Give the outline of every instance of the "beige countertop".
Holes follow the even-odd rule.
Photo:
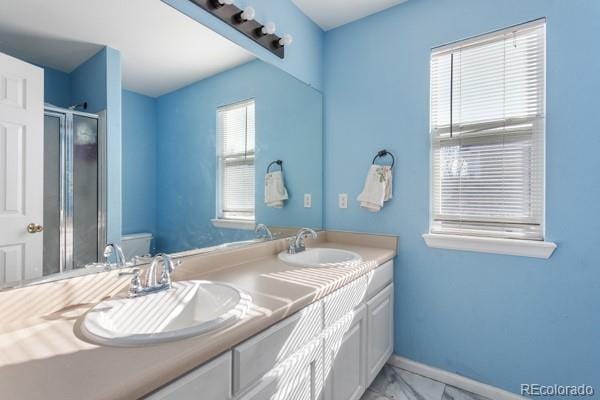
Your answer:
[[[0,396],[6,400],[67,399],[134,399],[143,396],[227,350],[394,257],[396,253],[396,238],[381,236],[326,232],[310,246],[347,249],[359,253],[364,261],[361,265],[341,268],[300,268],[288,266],[278,260],[277,253],[285,248],[285,241],[280,240],[228,251],[185,257],[184,263],[174,274],[174,280],[203,279],[226,282],[235,285],[252,296],[253,304],[249,312],[240,322],[223,330],[173,342],[139,347],[112,347],[95,345],[80,337],[79,328],[82,317],[92,306],[103,299],[126,293],[129,277],[119,277],[117,272],[102,273],[8,291],[0,292]]]

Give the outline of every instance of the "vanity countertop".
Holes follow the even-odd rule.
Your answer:
[[[364,261],[361,265],[341,268],[300,268],[288,266],[277,259],[277,253],[285,248],[285,240],[280,240],[219,253],[186,257],[183,264],[174,275],[175,280],[202,279],[226,282],[234,285],[252,295],[253,305],[243,320],[223,330],[173,342],[147,346],[122,348],[96,345],[83,340],[79,332],[82,315],[103,298],[124,294],[127,289],[129,277],[118,277],[118,272],[102,273],[8,291],[0,293],[0,322],[0,392],[5,399],[58,399],[62,400],[101,399],[136,399],[173,380],[349,282],[396,256],[396,238],[381,236],[326,232],[312,246],[345,249],[359,253]]]

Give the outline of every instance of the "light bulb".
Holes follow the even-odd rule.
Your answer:
[[[254,19],[256,13],[254,8],[250,6],[246,6],[240,16],[241,20],[244,21],[250,21]]]
[[[293,40],[293,36],[289,34],[284,34],[278,42],[279,45],[282,46],[288,46],[292,44]]]
[[[276,24],[272,22],[267,22],[261,29],[262,34],[267,35],[274,34],[276,30]]]

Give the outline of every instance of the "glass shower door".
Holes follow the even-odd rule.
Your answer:
[[[47,275],[83,267],[87,264],[98,262],[99,252],[99,228],[103,222],[99,207],[99,176],[101,164],[99,160],[99,123],[96,115],[79,113],[57,108],[52,108],[45,111],[44,120],[44,259],[43,272]]]
[[[63,182],[61,168],[62,163],[61,158],[64,154],[62,147],[65,134],[65,114],[46,113],[44,118],[44,197],[43,224],[44,228],[43,245],[43,276],[61,272],[64,254],[64,249],[61,237],[62,203],[61,194]]]
[[[87,116],[73,115],[73,157],[72,161],[73,171],[72,185],[73,201],[72,221],[73,241],[73,268],[79,268],[98,260],[98,192],[98,120]]]

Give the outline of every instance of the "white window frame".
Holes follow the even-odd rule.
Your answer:
[[[507,238],[500,236],[475,236],[459,232],[447,233],[443,232],[433,233],[432,228],[434,224],[434,186],[433,182],[434,176],[433,172],[434,154],[434,141],[430,131],[430,224],[429,233],[423,234],[427,247],[490,253],[533,257],[540,258],[550,258],[557,244],[541,240],[531,240],[512,238]],[[545,31],[546,20],[542,19],[519,25],[443,46],[443,50],[467,46],[502,34],[531,26],[543,26]],[[545,212],[542,211],[541,231],[544,232]],[[545,207],[545,182],[543,182],[543,196],[542,207]],[[432,58],[435,52],[439,52],[441,48],[434,48],[432,52]],[[545,68],[545,55],[546,51],[544,48],[544,70]],[[543,165],[543,173],[545,176],[545,165]],[[542,133],[545,137],[545,125]],[[430,96],[430,101],[433,101],[433,96]],[[484,217],[479,223],[484,223]],[[542,153],[544,149],[545,145],[542,145]]]
[[[219,228],[234,229],[251,230],[255,228],[255,210],[250,218],[237,218],[226,216],[223,207],[223,187],[224,181],[223,177],[224,171],[224,165],[227,158],[236,158],[236,156],[223,156],[223,152],[222,148],[220,135],[222,130],[219,113],[225,111],[245,107],[252,103],[255,107],[255,99],[248,99],[242,101],[218,107],[216,111],[216,153],[217,173],[216,180],[217,184],[216,191],[216,218],[211,220],[213,226]],[[256,159],[255,156],[256,150],[245,153],[245,156],[255,164]]]

